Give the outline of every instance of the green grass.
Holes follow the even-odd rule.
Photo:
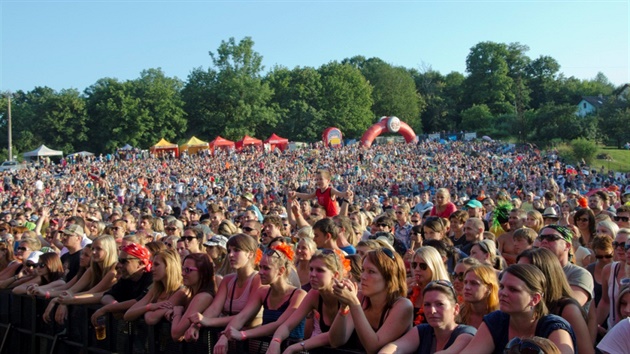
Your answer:
[[[609,155],[612,159],[611,161],[600,159],[596,159],[590,164],[599,168],[603,165],[606,170],[613,170],[617,172],[630,172],[630,150],[621,149],[611,146],[607,146],[605,147],[600,147],[596,155],[596,156],[603,153]]]

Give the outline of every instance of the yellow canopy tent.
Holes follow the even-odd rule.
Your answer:
[[[179,157],[179,149],[177,145],[169,142],[163,138],[159,141],[159,142],[150,148],[150,152],[154,154],[159,156],[162,155],[167,152],[174,152],[176,157]]]
[[[205,142],[193,136],[194,137],[191,137],[189,141],[180,146],[180,151],[186,151],[190,155],[195,154],[200,151],[203,150],[208,150],[209,148],[208,142]]]

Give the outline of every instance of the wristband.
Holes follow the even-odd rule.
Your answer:
[[[50,293],[48,290],[45,294],[45,298],[46,300],[50,299]]]
[[[346,309],[340,309],[339,314],[344,317],[348,315],[350,311],[350,309],[347,305],[345,308]]]
[[[275,336],[272,340],[272,342],[276,342],[281,344],[282,342],[282,340],[280,338],[276,337]]]
[[[246,340],[247,337],[245,331],[241,331],[240,333],[242,337],[241,339],[242,341]]]

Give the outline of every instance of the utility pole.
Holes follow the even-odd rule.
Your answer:
[[[13,158],[12,153],[12,131],[11,110],[11,92],[8,92],[8,161],[12,161]]]

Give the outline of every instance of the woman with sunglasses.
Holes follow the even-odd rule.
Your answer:
[[[85,273],[90,266],[92,257],[91,244],[87,244],[81,251],[79,262],[79,269],[77,273],[67,284],[63,279],[59,279],[48,284],[34,287],[27,292],[31,295],[47,298],[54,298],[72,287]]]
[[[560,317],[549,314],[543,296],[545,290],[546,282],[544,274],[536,266],[525,264],[516,264],[508,267],[504,272],[500,282],[499,298],[500,302],[500,310],[486,315],[474,338],[462,352],[466,354],[503,353],[505,347],[515,336],[520,338],[538,336],[550,339],[564,354],[573,354],[575,350],[575,337],[570,325]]]
[[[23,266],[23,264],[31,253],[32,252],[38,250],[41,246],[38,239],[30,239],[26,238],[18,242],[18,246],[15,253],[15,259],[7,265],[7,266],[0,274],[0,282],[9,281],[6,283],[11,284],[11,280],[13,281],[17,281],[19,277],[19,274]]]
[[[124,317],[124,321],[133,321],[142,316],[148,325],[155,325],[164,317],[166,313],[174,307],[183,305],[186,300],[187,293],[182,287],[183,280],[182,275],[181,261],[178,253],[173,250],[166,250],[154,255],[152,267],[153,277],[153,283],[146,295],[125,312]]]
[[[333,290],[334,294],[342,305],[340,310],[333,323],[328,334],[331,347],[345,346],[350,349],[357,349],[371,353],[376,353],[386,344],[399,338],[411,328],[413,309],[411,302],[406,298],[407,289],[405,268],[401,257],[387,248],[369,251],[364,257],[360,284],[354,284],[349,278],[334,282]]]
[[[530,249],[523,252],[518,256],[517,261],[520,264],[532,264],[542,271],[546,280],[545,291],[543,295],[544,301],[550,313],[564,318],[572,326],[577,338],[577,351],[580,353],[585,353],[589,354],[594,353],[593,343],[595,338],[592,339],[587,324],[587,315],[580,305],[573,297],[573,292],[557,257],[550,250],[543,248]]]
[[[618,232],[612,244],[614,257],[616,261],[603,267],[602,274],[602,296],[599,304],[597,307],[597,322],[600,326],[607,321],[607,329],[612,328],[619,320],[616,314],[615,304],[621,285],[621,280],[630,276],[626,271],[627,266],[627,255],[626,246],[628,238],[628,233],[629,229],[622,229],[623,231]],[[599,328],[600,333],[604,332],[603,328]]]
[[[478,328],[483,321],[483,317],[488,314],[499,309],[498,289],[499,289],[498,279],[494,269],[488,265],[480,265],[471,267],[466,271],[464,276],[463,301],[461,305],[460,318],[461,323]]]
[[[261,285],[260,278],[255,268],[256,261],[259,250],[256,241],[250,236],[243,234],[238,234],[230,238],[227,243],[228,257],[231,266],[235,269],[235,273],[226,275],[221,282],[217,294],[210,305],[202,313],[200,311],[189,316],[191,324],[185,335],[186,341],[197,341],[199,333],[198,329],[202,326],[207,327],[224,327],[239,313],[245,308],[248,300],[257,290]],[[262,322],[260,317],[256,317],[247,324],[251,326],[258,325]]]
[[[165,317],[171,320],[171,335],[174,341],[182,340],[185,333],[191,324],[189,318],[192,315],[204,310],[211,304],[213,299],[216,295],[217,287],[215,280],[215,275],[213,262],[207,254],[197,253],[188,255],[184,259],[182,269],[183,284],[186,288],[181,290],[186,293],[185,301],[183,305],[174,307],[165,313]]]
[[[60,259],[59,255],[53,252],[40,254],[37,264],[35,266],[34,272],[35,278],[28,282],[20,285],[13,289],[13,294],[25,294],[40,285],[46,285],[63,278],[64,273],[64,269]]]
[[[293,314],[277,328],[269,345],[267,353],[274,354],[280,354],[282,341],[289,337],[291,331],[299,325],[307,315],[314,313],[313,322],[313,330],[311,336],[305,341],[291,345],[286,349],[284,353],[294,353],[324,346],[329,344],[328,333],[340,307],[340,303],[333,292],[333,285],[336,280],[341,279],[350,271],[350,263],[339,250],[335,251],[329,249],[325,249],[316,252],[310,259],[310,280],[311,288]]]
[[[413,306],[414,320],[414,324],[427,323],[422,311],[423,301],[422,294],[422,290],[429,282],[437,280],[449,280],[448,274],[443,261],[439,253],[435,248],[428,246],[423,246],[416,251],[411,262],[411,266],[412,276],[410,280],[412,289],[409,298]]]
[[[248,338],[257,338],[271,335],[296,311],[307,292],[292,285],[289,281],[288,273],[291,268],[294,254],[290,245],[282,244],[269,247],[261,259],[259,272],[262,284],[270,287],[261,287],[250,297],[246,306],[241,312],[230,321],[214,348],[213,353],[222,354],[227,352],[228,340],[242,341]],[[246,330],[242,330],[247,321],[257,314],[263,308],[263,321],[261,326]],[[292,330],[288,337],[294,340],[301,340],[304,336],[304,320]]]
[[[469,269],[474,266],[481,265],[481,263],[476,259],[471,257],[467,257],[459,260],[455,266],[454,270],[451,274],[452,283],[456,292],[458,299],[459,304],[463,301],[464,291],[464,279],[466,272]]]
[[[586,266],[586,270],[590,272],[593,277],[594,283],[594,298],[593,298],[595,306],[598,306],[602,296],[602,272],[604,267],[613,261],[613,254],[612,239],[606,236],[597,236],[591,241],[595,262]]]
[[[430,283],[423,289],[424,311],[428,318],[428,323],[420,324],[413,328],[398,340],[388,344],[379,351],[380,354],[399,353],[423,353],[432,354],[436,352],[445,353],[457,353],[467,346],[477,331],[474,327],[457,323],[456,319],[460,311],[455,292],[451,282],[440,280]]]
[[[90,267],[78,281],[71,287],[63,292],[58,296],[51,300],[44,314],[44,322],[50,321],[50,313],[56,304],[59,304],[55,314],[55,321],[62,325],[67,315],[67,306],[75,304],[92,304],[99,303],[103,293],[111,288],[117,280],[116,266],[118,262],[118,250],[114,237],[107,235],[103,235],[94,240],[91,247],[92,255],[91,263]]]
[[[587,248],[591,249],[592,247],[591,243],[593,239],[596,235],[596,220],[593,211],[587,208],[582,208],[577,210],[573,216],[573,224],[577,226]]]

